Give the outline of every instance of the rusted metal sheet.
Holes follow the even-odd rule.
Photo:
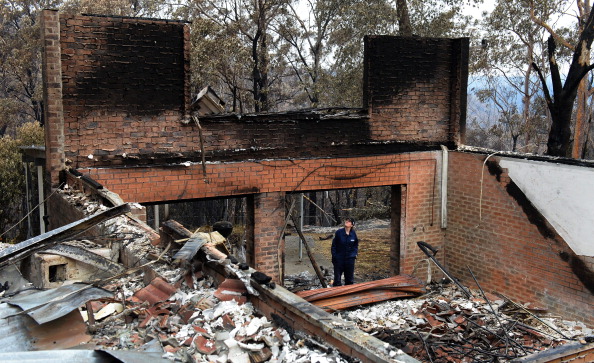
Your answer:
[[[130,206],[126,204],[121,205],[71,223],[17,244],[0,252],[0,267],[7,265],[10,261],[18,260],[58,242],[70,239],[79,234],[100,223],[130,211]]]
[[[303,291],[296,294],[297,295],[327,311],[339,310],[354,306],[389,300],[391,299],[417,296],[425,292],[425,288],[421,281],[414,277],[406,275],[399,275],[390,278],[350,285],[320,289]]]
[[[353,294],[364,291],[369,290],[403,291],[420,294],[425,292],[424,284],[418,279],[412,276],[406,275],[398,275],[389,278],[349,285],[320,289],[301,291],[296,294],[309,302],[344,295]]]
[[[161,277],[157,277],[151,281],[149,285],[138,291],[132,296],[131,300],[138,302],[142,302],[146,301],[153,305],[159,302],[165,301],[171,297],[177,290],[174,286],[168,283],[163,279]]]
[[[91,285],[76,283],[78,284],[65,285],[55,289],[20,294],[5,300],[8,304],[19,306],[26,314],[30,316],[39,324],[43,324],[61,317],[84,305],[87,301],[114,296],[111,292]]]
[[[4,303],[0,303],[0,353],[11,353],[35,350],[56,349],[64,349],[76,346],[88,342],[91,338],[87,333],[87,326],[83,321],[82,317],[78,311],[73,311],[68,314],[57,319],[41,325],[36,322],[26,314],[20,315],[21,309]],[[0,361],[4,362],[5,360],[0,357]]]
[[[318,300],[311,303],[329,312],[345,309],[350,307],[384,301],[399,298],[408,298],[418,296],[418,294],[406,292],[378,290],[371,291],[365,291],[350,295],[339,296],[331,298]]]
[[[61,244],[49,248],[39,252],[39,253],[60,255],[95,267],[104,273],[108,273],[109,276],[118,274],[124,271],[123,266],[108,259],[102,256],[92,252],[84,248],[76,246]],[[100,278],[100,276],[95,276],[96,278]]]

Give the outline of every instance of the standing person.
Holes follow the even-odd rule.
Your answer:
[[[332,261],[334,268],[334,279],[333,286],[342,286],[341,280],[343,272],[346,286],[354,283],[354,276],[355,262],[358,252],[358,245],[359,241],[354,229],[355,221],[351,218],[346,218],[344,222],[344,227],[337,230],[333,239],[331,249]]]

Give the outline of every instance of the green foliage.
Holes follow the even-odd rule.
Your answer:
[[[22,160],[22,155],[19,150],[19,146],[43,145],[44,141],[43,134],[43,128],[37,123],[32,122],[25,124],[17,129],[17,139],[6,135],[0,139],[0,234],[2,234],[18,222],[20,218],[24,215],[23,202],[25,194],[25,175]],[[12,230],[3,237],[4,240],[23,240],[26,233],[25,224],[21,224],[20,226]]]

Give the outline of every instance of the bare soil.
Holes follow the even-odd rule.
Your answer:
[[[357,259],[355,271],[355,282],[361,282],[377,280],[391,276],[390,269],[390,229],[386,227],[378,228],[366,228],[356,231],[359,238],[359,255]],[[303,248],[302,258],[300,261],[298,252],[299,244],[299,238],[296,233],[291,232],[285,239],[285,276],[295,275],[306,271],[315,276],[315,272],[307,255],[305,248]],[[327,228],[320,231],[309,231],[305,229],[304,233],[316,261],[323,269],[332,269],[331,258],[331,248],[332,238],[324,239],[329,236],[333,236],[333,232]]]

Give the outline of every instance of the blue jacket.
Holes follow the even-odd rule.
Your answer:
[[[333,239],[331,248],[332,258],[340,260],[351,258],[356,258],[358,254],[358,245],[359,241],[354,229],[351,229],[349,234],[347,236],[345,228],[341,228],[337,230]]]

